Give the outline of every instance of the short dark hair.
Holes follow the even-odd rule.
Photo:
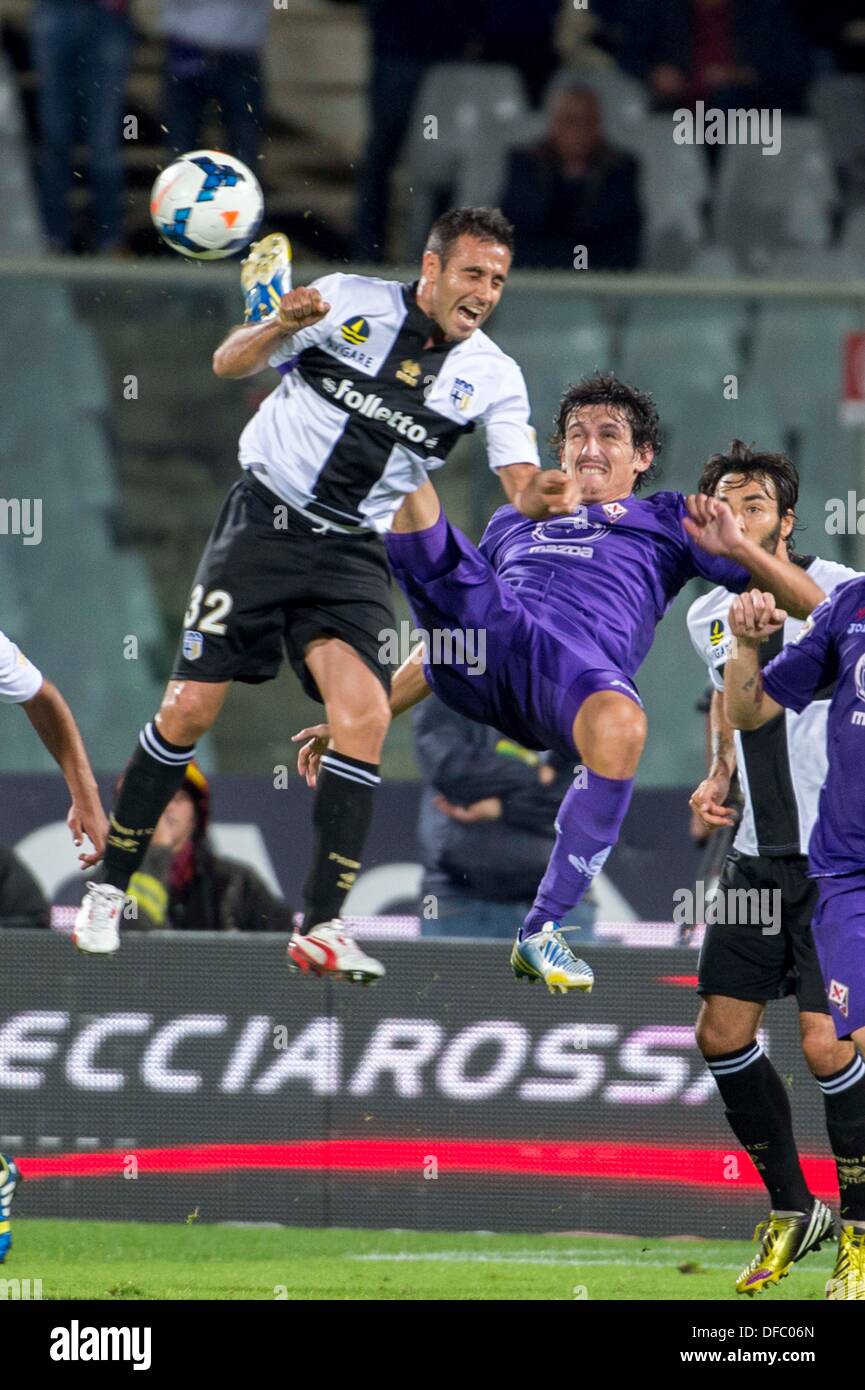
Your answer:
[[[462,207],[451,209],[439,216],[433,224],[428,235],[425,249],[439,255],[443,265],[447,262],[457,240],[462,234],[503,245],[514,255],[514,227],[499,209],[487,207]]]
[[[574,411],[586,406],[603,405],[624,416],[630,422],[635,450],[650,446],[656,457],[662,450],[659,415],[652,396],[620,381],[613,373],[596,373],[582,379],[568,388],[561,399],[555,421],[554,431],[549,442],[554,455],[558,459],[565,442],[567,422]],[[633,489],[635,493],[658,473],[655,461],[635,479]]]
[[[738,473],[764,483],[768,480],[773,482],[780,520],[792,512],[794,519],[799,492],[799,474],[791,459],[783,453],[758,451],[753,444],[749,446],[739,439],[733,439],[726,453],[716,453],[705,462],[698,485],[699,491],[713,496],[722,478],[731,473]],[[787,539],[788,549],[793,550],[792,532]]]

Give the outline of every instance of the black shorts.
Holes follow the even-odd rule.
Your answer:
[[[699,961],[699,994],[718,995],[759,1003],[796,994],[800,1011],[829,1013],[826,994],[811,931],[811,921],[817,898],[817,882],[806,877],[807,860],[804,856],[772,857],[743,855],[733,849],[725,861],[719,884],[720,889],[781,891],[780,930],[775,934],[765,932],[760,925],[708,923]]]
[[[317,687],[303,660],[307,644],[319,634],[336,635],[351,646],[389,690],[391,667],[379,657],[386,631],[394,630],[395,620],[391,599],[391,577],[383,542],[375,533],[346,535],[332,531],[323,533],[256,480],[245,476],[231,487],[197,568],[171,678],[206,682],[239,681],[256,684],[276,677],[285,653],[308,695],[321,702]]]

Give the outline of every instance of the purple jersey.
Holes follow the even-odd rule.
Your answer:
[[[828,772],[820,794],[818,817],[809,844],[810,874],[816,877],[841,875],[865,870],[865,578],[856,578],[841,585],[814,610],[799,636],[786,646],[762,671],[765,691],[777,702],[800,713],[819,692],[834,683],[827,725]]]
[[[737,593],[748,587],[749,573],[730,559],[706,553],[684,530],[685,500],[682,493],[661,490],[642,499],[633,495],[617,502],[589,505],[576,515],[537,521],[524,518],[510,505],[503,506],[490,519],[479,548],[534,618],[567,645],[584,644],[588,635],[614,666],[632,678],[651,647],[656,626],[686,581],[698,575]]]

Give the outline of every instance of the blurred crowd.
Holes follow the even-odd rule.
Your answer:
[[[654,209],[677,192],[669,161],[659,158],[657,117],[666,117],[663,139],[670,145],[669,114],[683,108],[767,108],[815,129],[834,187],[824,245],[840,236],[846,207],[859,205],[865,162],[865,0],[836,0],[823,8],[798,0],[594,0],[584,9],[567,0],[438,1],[433,22],[418,25],[414,8],[400,0],[338,0],[363,10],[369,37],[366,144],[355,177],[354,228],[331,229],[333,246],[366,263],[415,256],[421,229],[448,203],[500,203],[516,225],[519,266],[570,268],[575,247],[584,247],[587,269],[622,270],[657,265],[664,226]],[[11,55],[18,67],[35,73],[34,150],[43,224],[49,250],[123,254],[128,82],[135,65],[139,6],[145,5],[164,49],[157,135],[167,153],[198,147],[209,121],[217,118],[224,147],[255,168],[271,130],[264,73],[270,26],[292,23],[290,6],[277,16],[272,0],[32,0],[26,52]],[[710,236],[718,148],[709,144],[698,153],[708,169],[692,198]],[[75,226],[69,192],[85,177],[91,194],[89,218]],[[394,196],[395,172],[406,171],[410,198]],[[806,157],[815,152],[799,130],[796,138]],[[434,133],[423,126],[431,115],[439,122]]]

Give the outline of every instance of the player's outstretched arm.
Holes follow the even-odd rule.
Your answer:
[[[689,805],[704,826],[710,829],[719,826],[729,826],[735,823],[735,810],[725,804],[729,794],[732,778],[736,765],[736,752],[732,728],[725,714],[723,693],[714,689],[709,710],[712,759],[707,775],[690,798]]]
[[[219,378],[244,379],[264,369],[276,348],[288,337],[321,321],[330,310],[330,305],[324,301],[317,289],[299,287],[281,297],[279,310],[272,316],[258,323],[239,326],[232,329],[213,355],[213,371]]]
[[[771,554],[741,532],[729,507],[721,500],[702,494],[695,494],[686,499],[686,515],[683,521],[686,531],[707,553],[726,556],[748,571],[759,589],[770,592],[778,604],[794,617],[806,618],[826,596],[803,569]]]
[[[423,644],[419,644],[398,669],[392,681],[390,700],[391,715],[397,716],[421,701],[431,693],[431,689],[425,678],[422,665],[424,653]],[[321,758],[330,745],[330,726],[325,723],[303,729],[292,737],[292,742],[303,742],[298,755],[298,773],[310,787],[315,787]]]
[[[776,607],[772,593],[750,590],[735,598],[731,606],[729,617],[730,628],[736,640],[732,653],[725,664],[724,673],[726,715],[733,727],[742,730],[753,730],[761,727],[781,713],[783,708],[765,692],[759,661],[759,646],[783,624],[788,614]]]
[[[71,796],[71,804],[67,819],[76,846],[80,846],[85,833],[94,847],[92,853],[80,853],[79,860],[84,869],[99,862],[104,854],[108,824],[85,747],[71,710],[57,687],[46,679],[36,695],[21,704],[40,739],[61,769]]]

